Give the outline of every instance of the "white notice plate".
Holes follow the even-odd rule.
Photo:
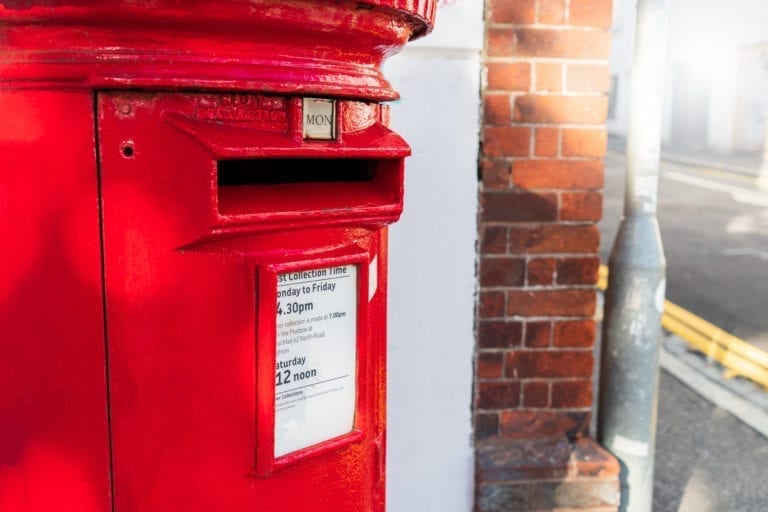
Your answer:
[[[353,265],[279,273],[277,292],[275,402],[275,435],[274,456],[278,457],[351,432],[354,424],[356,393],[357,285],[357,268]]]

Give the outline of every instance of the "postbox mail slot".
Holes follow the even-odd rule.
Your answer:
[[[296,183],[351,182],[370,181],[374,178],[378,161],[373,160],[359,159],[276,158],[274,159],[247,159],[223,160],[218,162],[218,174],[217,179],[219,187],[224,186],[253,185],[274,185]]]
[[[283,213],[297,214],[347,212],[351,209],[377,209],[402,206],[402,187],[401,183],[402,159],[371,159],[349,158],[328,159],[314,158],[257,158],[253,159],[226,159],[217,162],[217,197],[219,214],[225,216],[242,216]]]

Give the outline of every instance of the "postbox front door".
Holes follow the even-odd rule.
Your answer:
[[[116,512],[157,511],[369,512],[383,510],[386,263],[386,225],[396,219],[402,207],[402,158],[409,152],[404,142],[385,127],[385,112],[376,104],[283,96],[117,93],[99,93],[97,118],[104,255],[109,399],[114,500]]]

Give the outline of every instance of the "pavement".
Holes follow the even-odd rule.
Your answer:
[[[668,336],[663,341],[661,351],[653,504],[653,512],[765,512],[768,508],[768,488],[765,484],[765,462],[768,458],[768,393],[748,380],[738,378],[726,379],[722,367],[690,348],[687,342],[675,336]]]
[[[711,380],[704,386],[693,386],[687,378],[693,377],[694,381],[700,380],[702,373],[666,350],[662,354],[662,369],[660,381],[653,508],[653,512],[763,512],[768,509],[768,488],[765,484],[765,462],[768,458],[768,438],[744,422],[745,416],[765,422],[768,418],[766,410],[745,400],[739,395],[731,392],[717,380]],[[727,409],[734,409],[729,402],[742,402],[741,418]]]
[[[759,173],[762,163],[762,154],[752,153],[742,154],[726,155],[712,152],[698,151],[689,151],[673,149],[664,149],[662,153],[662,158],[666,161],[701,168],[707,168],[737,173],[743,175],[756,177]]]
[[[762,297],[768,289],[768,273],[764,270],[768,257],[768,194],[759,191],[756,180],[762,155],[722,156],[704,152],[662,151],[662,173],[659,214],[668,262],[668,296],[672,301],[756,345],[768,348],[768,317]],[[691,349],[684,340],[669,335],[663,342],[661,365],[653,512],[768,512],[768,487],[764,483],[768,457],[768,393],[745,379],[727,379],[724,368]],[[604,234],[602,257],[607,259],[623,204],[623,148],[612,139],[606,165],[605,214],[601,229]]]
[[[724,154],[706,150],[698,150],[662,147],[662,160],[667,162],[680,164],[702,169],[715,169],[734,173],[746,176],[757,177],[764,159],[762,153],[748,153]],[[626,142],[623,137],[609,135],[608,144],[609,149],[624,152]]]

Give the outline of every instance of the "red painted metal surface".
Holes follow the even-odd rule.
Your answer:
[[[114,88],[235,89],[382,99],[394,99],[396,95],[379,71],[382,60],[398,51],[408,40],[428,32],[435,12],[435,0],[368,0],[364,1],[274,0],[225,1],[209,0],[155,0],[147,3],[133,0],[74,1],[50,0],[5,0],[0,3],[0,81],[3,87],[59,87]]]
[[[108,439],[97,182],[91,96],[85,92],[0,92],[0,293],[0,510],[4,512],[102,512],[110,510]]]
[[[261,121],[218,125],[219,131],[198,116],[200,104],[213,99],[204,95],[115,93],[98,95],[98,120],[102,186],[115,503],[117,510],[172,511],[247,510],[382,511],[383,496],[380,445],[383,441],[385,285],[379,284],[368,302],[368,265],[378,263],[377,273],[382,281],[386,255],[382,228],[399,216],[402,206],[402,159],[409,151],[404,142],[378,122],[331,142],[305,141],[290,121],[280,130],[267,130]],[[292,268],[306,269],[357,263],[359,280],[357,397],[354,433],[275,460],[272,456],[275,378],[276,273]],[[377,166],[375,179],[353,183],[223,184],[217,180],[217,162],[248,158],[244,173],[259,173],[262,161],[290,155],[283,165],[300,166],[320,153],[333,158],[366,157]],[[296,102],[286,101],[286,119],[295,119]],[[253,96],[253,104],[264,103],[264,97]]]
[[[1,512],[275,511],[383,511],[386,265],[386,228],[402,211],[404,141],[387,128],[388,109],[376,102],[397,97],[380,72],[381,61],[432,27],[435,0],[310,1],[306,0],[182,0],[28,1],[0,0],[0,491]],[[353,432],[278,458],[273,457],[275,280],[281,270],[349,263],[358,265],[360,301],[368,296],[370,265],[377,267],[378,287],[357,309],[357,394]],[[321,161],[352,162],[353,181],[271,183],[217,178],[221,159],[266,159],[297,168]],[[304,141],[301,134],[301,96],[337,97],[338,140]]]

